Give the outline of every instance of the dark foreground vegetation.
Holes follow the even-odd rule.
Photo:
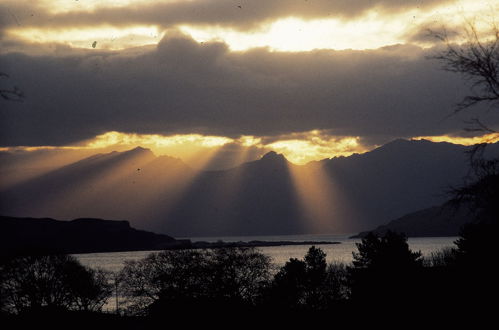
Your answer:
[[[167,250],[152,254],[141,260],[128,262],[118,275],[82,266],[74,257],[66,255],[48,255],[13,257],[3,260],[1,267],[1,310],[3,319],[19,322],[36,319],[58,323],[64,320],[81,320],[80,325],[94,321],[105,324],[133,327],[149,322],[174,320],[188,314],[193,318],[209,316],[213,319],[225,319],[228,315],[257,316],[264,315],[298,317],[312,314],[341,318],[354,316],[413,312],[428,313],[450,308],[456,312],[479,312],[488,315],[498,294],[497,246],[495,239],[498,233],[497,221],[467,225],[462,231],[455,248],[441,251],[424,259],[419,252],[410,251],[405,235],[389,232],[382,236],[371,234],[362,239],[351,265],[326,263],[326,255],[321,249],[312,246],[302,260],[290,259],[283,267],[275,268],[268,257],[255,249],[246,247],[184,250]],[[106,303],[114,308],[112,312],[101,310]]]

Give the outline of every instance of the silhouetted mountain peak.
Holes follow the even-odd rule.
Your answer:
[[[387,148],[392,148],[407,147],[417,141],[415,140],[408,140],[400,138],[391,141],[379,147],[380,148],[389,149]]]
[[[378,148],[374,149],[371,153],[390,153],[394,155],[399,155],[402,153],[412,152],[427,153],[433,151],[455,150],[465,148],[462,146],[449,143],[445,142],[432,142],[428,140],[416,140],[396,139]]]
[[[149,149],[138,146],[136,148],[126,151],[123,152],[123,154],[130,154],[137,155],[141,154],[146,155],[150,155],[155,156],[153,152]]]
[[[190,170],[192,169],[179,158],[173,157],[166,155],[162,155],[157,157],[152,161],[152,162],[147,165],[150,167],[155,167],[159,169],[177,169]]]
[[[138,146],[133,149],[130,150],[134,151],[150,151],[150,149],[144,148],[140,146]]]
[[[284,156],[284,155],[276,153],[275,151],[271,151],[262,156],[261,161],[270,162],[287,162],[287,160]]]

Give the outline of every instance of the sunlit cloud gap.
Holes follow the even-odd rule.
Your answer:
[[[134,26],[122,28],[107,26],[95,27],[57,29],[19,28],[8,30],[8,34],[11,38],[18,39],[29,42],[48,43],[58,43],[67,45],[78,48],[93,48],[111,50],[119,50],[131,47],[135,47],[158,43],[164,35],[154,26]]]
[[[257,148],[263,151],[259,154],[272,150],[284,154],[287,159],[296,164],[304,164],[311,161],[340,156],[346,156],[367,151],[369,150],[360,144],[360,137],[339,137],[329,136],[318,130],[314,130],[309,132],[295,133],[273,139],[265,142],[262,138],[253,136],[242,136],[238,138],[231,138],[219,136],[206,136],[198,134],[190,134],[169,136],[141,134],[129,134],[117,132],[109,132],[98,136],[93,140],[87,142],[84,147],[97,149],[115,147],[123,149],[139,145],[149,148],[158,154],[163,154],[178,157],[188,162],[198,159],[203,153],[210,151],[214,158],[213,149],[232,144],[245,148]],[[240,153],[238,157],[243,161],[252,160],[247,158],[245,153]]]
[[[51,13],[56,14],[72,12],[85,11],[94,11],[103,8],[117,8],[124,7],[132,5],[139,5],[151,3],[156,2],[174,2],[180,0],[114,0],[110,1],[94,0],[75,1],[59,0],[38,0],[40,6],[47,9]]]
[[[355,153],[363,153],[371,150],[376,146],[364,145],[359,137],[340,137],[328,134],[327,131],[314,130],[308,132],[294,133],[273,137],[258,137],[245,135],[237,138],[196,134],[181,134],[171,135],[123,133],[114,131],[105,133],[88,140],[70,146],[31,146],[1,147],[0,151],[22,154],[32,154],[29,164],[32,169],[52,168],[70,163],[98,153],[129,150],[139,146],[151,149],[156,156],[167,155],[181,159],[194,169],[199,170],[210,170],[234,167],[245,162],[257,159],[267,152],[272,150],[282,154],[291,162],[298,165],[303,165],[313,161],[342,156],[349,156]],[[480,136],[464,137],[447,135],[435,136],[422,136],[411,138],[415,140],[423,139],[435,142],[446,142],[464,145],[471,145],[479,143],[492,143],[499,142],[499,133],[491,133]]]
[[[291,134],[289,139],[284,139],[265,145],[269,148],[285,155],[287,159],[296,164],[305,164],[311,161],[341,156],[348,156],[357,153],[362,153],[369,150],[360,143],[360,137],[335,137],[324,135],[318,129],[307,133],[304,137],[302,134]]]
[[[333,49],[337,50],[350,49],[360,50],[377,48],[402,43],[413,43],[425,47],[431,47],[437,40],[416,40],[413,36],[429,28],[436,29],[446,26],[453,28],[462,25],[463,20],[471,20],[475,17],[489,17],[493,20],[493,13],[499,11],[499,5],[488,1],[483,2],[463,0],[435,7],[430,10],[416,7],[399,12],[388,13],[377,9],[368,10],[364,15],[351,19],[332,16],[321,18],[308,19],[297,17],[276,17],[257,24],[254,29],[246,30],[215,24],[178,23],[171,26],[161,26],[156,22],[131,22],[127,25],[125,16],[119,26],[114,26],[112,20],[101,26],[94,25],[74,27],[70,25],[53,28],[16,25],[6,31],[9,37],[30,42],[50,43],[55,42],[81,48],[91,48],[96,40],[96,47],[101,49],[116,50],[158,43],[170,29],[179,29],[183,32],[190,35],[198,42],[219,41],[226,43],[232,51],[242,51],[257,47],[265,47],[274,51],[309,51],[315,49]],[[70,2],[60,0],[42,2],[41,6],[53,14],[96,11],[100,8],[123,8],[127,6],[154,5],[147,1],[115,1],[111,2],[91,1]],[[489,27],[478,24],[478,29],[485,31]]]
[[[425,136],[415,137],[411,140],[426,140],[434,142],[446,142],[450,143],[463,145],[467,146],[484,143],[494,143],[499,142],[499,133],[491,133],[480,136],[470,137],[451,136],[449,135],[435,136]]]
[[[385,21],[378,19],[371,15],[355,21],[345,22],[336,19],[306,20],[294,18],[288,18],[279,20],[270,24],[264,29],[249,33],[218,27],[200,27],[183,25],[179,27],[181,31],[192,36],[197,42],[220,41],[227,43],[232,50],[241,51],[259,47],[267,47],[275,51],[307,51],[315,49],[372,49],[398,43],[402,41],[398,36],[405,23],[394,21]]]

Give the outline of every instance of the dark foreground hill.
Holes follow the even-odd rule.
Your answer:
[[[391,221],[384,225],[379,226],[371,231],[379,235],[383,235],[388,231],[403,233],[409,237],[435,237],[458,236],[463,225],[471,221],[472,217],[466,207],[462,207],[457,209],[447,203],[441,206],[435,206],[411,213]],[[351,237],[353,238],[364,238],[370,231],[365,231]]]
[[[140,230],[131,227],[128,221],[107,220],[87,218],[76,219],[71,221],[62,221],[49,218],[20,218],[4,216],[0,216],[0,256],[25,255],[52,253],[85,253],[156,250],[177,249],[206,249],[236,247],[257,247],[291,245],[313,245],[338,244],[338,242],[324,241],[249,241],[225,242],[220,240],[216,242],[208,242],[202,241],[192,242],[188,239],[176,239],[166,235]]]
[[[2,254],[29,253],[37,252],[80,253],[125,251],[136,250],[155,250],[167,248],[180,247],[190,241],[177,240],[169,236],[135,229],[131,227],[128,221],[118,221],[95,219],[78,219],[70,221],[62,221],[46,218],[42,219],[28,218],[19,218],[0,216],[0,250]]]

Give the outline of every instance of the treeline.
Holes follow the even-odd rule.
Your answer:
[[[358,251],[353,253],[353,264],[326,263],[326,254],[319,248],[312,246],[303,259],[291,259],[278,269],[266,255],[253,248],[242,247],[198,250],[168,250],[151,254],[142,260],[126,262],[121,273],[112,274],[82,266],[73,256],[64,255],[26,256],[4,261],[1,266],[1,310],[3,316],[78,312],[100,315],[103,306],[111,301],[121,316],[150,319],[173,318],[187,311],[196,315],[200,313],[242,313],[251,312],[274,313],[284,312],[307,313],[352,313],[362,311],[394,311],[411,307],[429,310],[446,307],[463,308],[487,308],[490,299],[497,300],[497,224],[493,223],[471,224],[463,229],[455,248],[444,250],[425,258],[418,252],[410,251],[405,235],[389,232],[382,236],[370,234],[357,244]]]

